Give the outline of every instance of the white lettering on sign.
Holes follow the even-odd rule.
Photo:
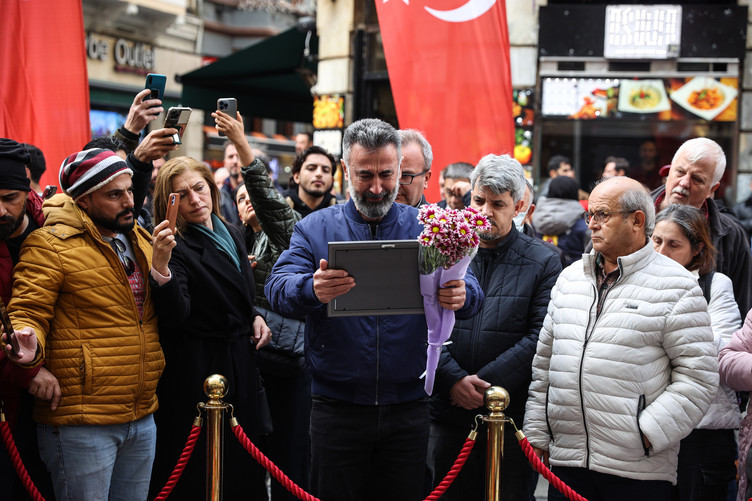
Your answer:
[[[155,52],[154,48],[141,42],[136,42],[120,38],[115,42],[114,51],[114,57],[116,64],[116,68],[126,69],[123,67],[129,67],[134,69],[152,71],[155,66]],[[86,37],[85,41],[87,56],[90,59],[94,59],[106,62],[109,58],[111,43],[107,40],[101,39],[90,33]]]

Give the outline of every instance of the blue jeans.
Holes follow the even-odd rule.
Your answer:
[[[156,442],[156,429],[152,414],[137,421],[114,425],[55,426],[39,424],[37,430],[40,455],[51,474],[57,501],[138,501],[147,499],[148,490]]]
[[[323,501],[417,501],[425,496],[426,460],[429,426],[427,398],[412,402],[389,405],[358,405],[314,396],[311,410],[312,492]]]

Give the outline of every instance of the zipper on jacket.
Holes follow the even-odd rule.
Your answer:
[[[380,339],[379,316],[376,316],[376,364],[375,397],[375,405],[379,405],[379,388],[380,366]]]
[[[585,416],[585,408],[582,389],[583,385],[583,368],[585,352],[589,339],[596,326],[599,316],[597,312],[595,321],[591,322],[593,306],[597,307],[599,300],[599,292],[596,284],[590,283],[595,293],[593,302],[590,307],[589,311],[588,322],[585,333],[585,337],[582,350],[579,372],[579,380],[580,392],[579,390],[581,408],[583,420],[583,428],[585,433],[586,445],[586,467],[590,470],[590,455],[589,436]],[[620,275],[609,290],[604,290],[605,295],[603,299],[603,304],[605,307],[605,302],[607,295],[621,280],[621,267],[619,267]]]
[[[586,327],[585,336],[582,349],[579,370],[579,392],[580,402],[586,445],[586,468],[590,469],[590,456],[589,435],[587,427],[586,412],[584,401],[582,388],[583,386],[583,368],[585,353],[591,331],[591,323],[593,324],[593,330],[595,326],[595,322],[591,322],[592,314],[593,307],[596,306],[598,301],[597,288],[594,284],[591,284],[595,293],[594,300],[589,309],[588,322]]]

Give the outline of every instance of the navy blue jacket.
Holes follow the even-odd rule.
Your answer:
[[[328,241],[372,240],[370,226],[358,213],[353,202],[345,203],[314,212],[297,223],[288,249],[282,253],[265,285],[265,292],[273,309],[285,316],[306,315],[306,358],[312,377],[312,393],[351,403],[371,405],[385,405],[412,401],[426,397],[421,376],[426,368],[427,325],[424,315],[362,316],[328,318],[326,305],[317,300],[313,290],[313,273],[318,269],[320,260],[328,258]],[[417,239],[423,227],[417,220],[418,209],[395,203],[379,225],[376,234],[378,240]],[[484,297],[477,280],[469,271],[465,279],[467,295],[465,305],[456,314],[457,318],[469,318],[481,309]]]
[[[520,233],[513,225],[510,233],[489,253],[479,252],[470,264],[470,269],[478,279],[485,294],[485,303],[481,313],[470,319],[457,321],[450,339],[452,343],[444,346],[436,376],[436,388],[431,398],[431,419],[437,421],[470,427],[476,414],[486,412],[482,409],[468,410],[450,405],[449,392],[455,383],[465,376],[474,374],[493,385],[502,386],[510,393],[510,406],[505,412],[519,424],[522,419],[532,374],[532,361],[535,354],[538,338],[547,310],[551,290],[561,271],[561,262],[557,254],[541,241]]]

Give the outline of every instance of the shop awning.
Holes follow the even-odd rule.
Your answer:
[[[310,89],[315,80],[317,65],[314,57],[304,57],[307,33],[293,28],[182,76],[182,105],[203,109],[208,112],[216,109],[217,98],[234,97],[238,100],[238,109],[242,114],[262,118],[302,122],[312,122],[313,100]],[[311,32],[309,45],[311,56],[317,55],[317,36]]]

